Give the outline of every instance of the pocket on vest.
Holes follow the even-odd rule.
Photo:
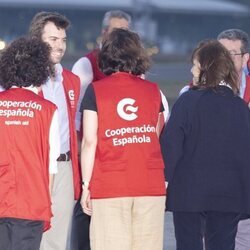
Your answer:
[[[147,166],[150,170],[151,169],[164,169],[164,164],[162,159],[150,159],[149,161],[148,159]]]
[[[114,161],[115,162],[109,162],[101,163],[100,161],[99,165],[100,169],[105,172],[116,171],[125,171],[126,167],[126,163],[122,162],[118,162]]]

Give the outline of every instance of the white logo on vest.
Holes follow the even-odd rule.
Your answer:
[[[135,100],[131,98],[124,98],[118,103],[117,108],[117,112],[120,117],[125,120],[130,121],[135,120],[138,116],[135,114],[138,110],[138,106],[136,107],[132,106],[135,102]]]
[[[68,93],[69,100],[70,102],[71,108],[75,108],[75,95],[74,90],[69,90]]]
[[[74,91],[73,90],[69,90],[68,92],[69,98],[71,101],[74,101]]]

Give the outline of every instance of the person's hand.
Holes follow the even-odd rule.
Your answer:
[[[84,213],[85,213],[90,216],[91,216],[92,212],[92,204],[90,198],[90,192],[88,188],[83,188],[82,192],[81,201],[82,202],[80,202]]]

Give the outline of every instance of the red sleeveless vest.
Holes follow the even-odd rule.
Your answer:
[[[49,190],[49,173],[48,169],[49,161],[49,131],[52,119],[56,106],[50,102],[33,93],[29,90],[18,88],[13,88],[0,93],[0,136],[1,140],[0,147],[0,217],[7,217],[34,220],[39,220],[44,221],[48,230],[50,218],[52,217]]]
[[[81,190],[81,183],[80,170],[78,158],[78,152],[77,135],[75,125],[75,118],[77,106],[78,98],[79,100],[80,88],[80,81],[79,77],[74,74],[70,71],[63,69],[62,75],[63,77],[63,85],[67,104],[69,121],[70,141],[70,146],[71,158],[73,170],[74,193],[74,197],[76,201],[78,199],[80,198]],[[39,96],[43,96],[43,92],[39,92]]]
[[[161,102],[161,97],[157,85],[133,75],[126,73],[117,73],[93,83],[96,98],[98,114],[98,142],[94,168],[90,186],[92,198],[104,198],[134,196],[152,196],[165,195],[164,165],[161,154],[159,142],[156,132],[156,127],[158,119]]]
[[[79,77],[74,74],[70,71],[63,69],[63,83],[68,109],[69,124],[70,136],[70,144],[71,158],[73,170],[74,192],[74,196],[75,200],[76,200],[80,198],[81,190],[81,183],[80,168],[78,158],[78,150],[77,135],[75,125],[75,120],[78,98],[79,100],[80,88],[80,81]]]
[[[101,72],[98,66],[97,60],[99,51],[101,50],[97,49],[96,49],[92,51],[86,55],[84,56],[88,58],[91,64],[93,72],[93,78],[92,82],[93,82],[97,81],[106,77],[106,75]]]

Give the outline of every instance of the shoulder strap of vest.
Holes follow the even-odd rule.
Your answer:
[[[85,56],[89,59],[89,60],[92,66],[93,69],[95,66],[97,54],[99,50],[96,49],[92,51]]]

